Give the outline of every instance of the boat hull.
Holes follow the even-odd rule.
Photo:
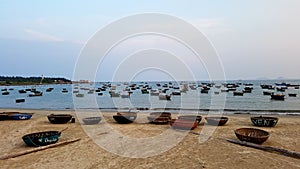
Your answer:
[[[36,147],[41,146],[45,146],[47,145],[56,143],[58,141],[61,134],[59,131],[44,131],[46,132],[41,132],[28,134],[23,136],[22,138],[25,143],[29,146]]]

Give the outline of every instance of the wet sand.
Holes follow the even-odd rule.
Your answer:
[[[68,127],[61,135],[59,142],[70,140],[76,138],[82,139],[77,142],[5,160],[0,160],[0,168],[92,168],[163,168],[253,168],[257,169],[264,168],[300,168],[300,160],[247,147],[236,145],[228,142],[223,138],[237,139],[234,133],[235,129],[243,127],[250,127],[259,128],[252,126],[249,114],[241,115],[225,115],[230,118],[226,125],[218,127],[208,140],[202,143],[198,142],[201,136],[171,129],[169,125],[156,125],[147,123],[147,114],[138,114],[137,120],[131,124],[117,124],[111,116],[116,113],[108,112],[102,114],[104,118],[98,125],[82,125],[81,116],[76,118],[76,123],[58,124],[50,124],[46,115],[53,113],[69,113],[75,115],[74,111],[26,110],[14,110],[2,109],[0,112],[11,111],[16,111],[34,113],[30,120],[20,121],[0,121],[0,129],[1,133],[0,142],[0,156],[3,156],[33,149],[34,148],[26,146],[22,140],[22,136],[29,133],[50,130],[61,130]],[[287,149],[288,150],[300,152],[300,116],[276,116],[280,118],[278,123],[275,127],[269,128],[260,128],[269,132],[270,137],[263,145]],[[134,144],[126,145],[126,138],[151,138],[155,139],[158,136],[163,136],[168,130],[174,134],[168,140],[173,141],[182,135],[186,134],[184,138],[178,144],[171,146],[169,150],[160,153],[156,155],[157,150],[162,150],[167,143],[160,140],[154,140],[157,145],[153,152],[143,152],[147,155],[152,154],[155,156],[143,158],[138,158],[132,154],[126,154],[127,150],[134,148],[140,153],[138,150],[143,150],[142,144]],[[114,151],[119,151],[119,154],[130,156],[134,156],[136,158],[123,157],[106,150],[97,144],[87,134],[100,138],[104,138],[113,145],[120,142],[121,147],[117,147]],[[212,126],[204,125],[205,121],[203,117],[200,124],[193,132],[200,132],[204,129],[214,128]],[[119,133],[118,137],[108,137],[113,133]],[[86,115],[93,114],[89,111]],[[175,118],[176,114],[171,116]]]

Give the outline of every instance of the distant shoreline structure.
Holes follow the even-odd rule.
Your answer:
[[[72,84],[72,81],[68,79],[60,77],[46,77],[42,76],[38,77],[34,76],[29,77],[17,76],[0,76],[0,86],[12,86],[29,85],[33,85],[52,84]]]

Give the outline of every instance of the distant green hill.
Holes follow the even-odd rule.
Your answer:
[[[12,76],[0,76],[0,85],[29,85],[46,84],[58,84],[71,83],[71,80],[65,78],[47,77],[30,77]]]

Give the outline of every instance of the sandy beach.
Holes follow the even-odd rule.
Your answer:
[[[50,130],[61,130],[67,127],[69,128],[62,132],[59,142],[66,141],[71,139],[80,138],[81,140],[73,143],[21,156],[0,161],[1,168],[82,168],[86,169],[91,168],[190,168],[287,168],[300,168],[300,160],[293,158],[237,145],[228,142],[223,138],[237,139],[234,133],[235,129],[243,127],[255,127],[251,123],[249,114],[243,115],[227,115],[229,119],[228,123],[224,126],[218,127],[208,140],[202,143],[199,142],[199,135],[188,133],[181,131],[171,131],[180,136],[185,133],[186,135],[179,143],[173,146],[168,150],[153,156],[144,158],[136,158],[123,157],[104,149],[91,139],[88,135],[86,131],[94,131],[93,135],[104,138],[112,132],[116,132],[120,134],[119,141],[125,138],[153,138],[159,135],[163,135],[166,130],[170,129],[170,125],[156,125],[147,123],[147,114],[138,114],[137,120],[131,124],[117,124],[111,116],[116,113],[107,112],[102,114],[104,118],[99,124],[91,126],[82,125],[81,117],[77,117],[74,111],[69,110],[65,111],[35,110],[14,110],[2,109],[1,112],[14,111],[26,112],[34,114],[30,120],[20,121],[0,121],[1,134],[0,141],[0,156],[3,156],[29,150],[34,148],[26,146],[22,140],[22,136],[29,133]],[[280,118],[278,123],[275,127],[269,128],[260,128],[270,133],[270,138],[262,145],[275,147],[300,152],[300,116],[276,116]],[[75,123],[59,124],[50,124],[46,116],[52,113],[70,113],[76,117]],[[203,117],[200,125],[193,131],[199,133],[204,127],[209,128],[210,126],[204,125],[205,121]],[[119,148],[124,152],[128,148],[134,147],[138,150],[143,148],[139,144],[127,146],[123,146]],[[163,149],[164,144],[157,142],[158,149]],[[102,131],[105,125],[110,127],[111,130]],[[112,144],[119,140],[111,139]],[[171,116],[175,118],[176,114]]]

